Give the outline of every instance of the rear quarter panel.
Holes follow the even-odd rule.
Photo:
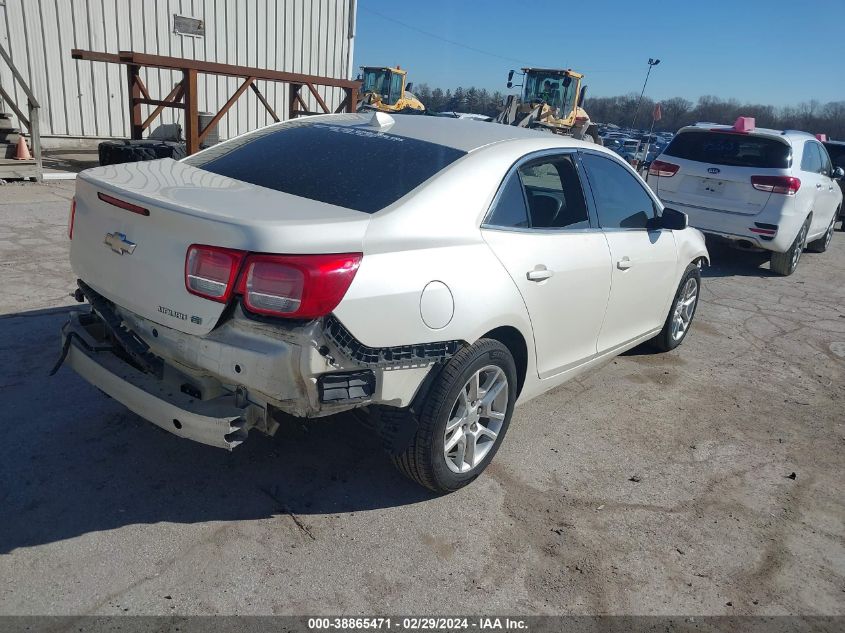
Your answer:
[[[360,342],[375,347],[453,340],[473,342],[497,326],[512,326],[522,334],[529,352],[529,375],[533,368],[533,336],[527,310],[520,294],[504,268],[481,237],[480,226],[504,174],[523,151],[549,146],[538,133],[539,141],[507,151],[476,150],[480,155],[465,157],[411,195],[373,216],[364,239],[364,256],[356,277],[335,314]],[[430,328],[421,317],[421,297],[426,286],[436,280],[449,288],[454,307],[452,317],[444,327]]]

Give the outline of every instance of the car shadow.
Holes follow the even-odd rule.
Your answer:
[[[711,264],[702,268],[702,278],[713,278],[733,276],[767,277],[779,276],[768,268],[770,257],[768,252],[745,251],[708,239],[707,243]]]
[[[255,432],[232,453],[178,438],[139,418],[86,382],[65,365],[53,378],[47,375],[59,353],[58,332],[70,309],[53,309],[3,316],[0,331],[0,390],[6,416],[0,472],[0,503],[4,516],[0,539],[0,553],[132,524],[185,523],[258,519],[286,513],[297,515],[349,512],[424,502],[436,496],[401,476],[392,466],[373,435],[349,414],[308,421],[287,417],[273,439]]]

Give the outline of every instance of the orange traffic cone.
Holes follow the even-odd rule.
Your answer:
[[[31,160],[32,156],[24,138],[22,134],[21,136],[20,134],[15,157],[16,160]]]

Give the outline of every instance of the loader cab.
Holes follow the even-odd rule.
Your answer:
[[[383,105],[391,106],[395,105],[403,98],[405,87],[406,71],[397,68],[387,67],[362,67],[362,93],[377,95]]]
[[[556,118],[574,121],[576,109],[580,92],[582,74],[569,70],[523,68],[524,77],[523,84],[523,103],[530,104],[544,103],[557,110]]]

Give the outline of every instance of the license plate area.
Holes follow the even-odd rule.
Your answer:
[[[722,196],[725,188],[725,181],[717,179],[702,178],[698,185],[698,193],[702,195],[715,196]]]

